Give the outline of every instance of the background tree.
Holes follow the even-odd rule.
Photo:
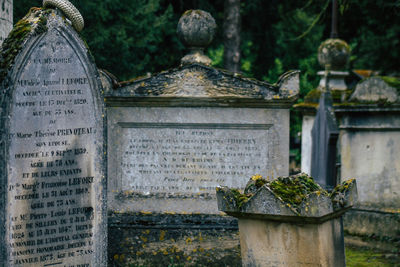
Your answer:
[[[184,47],[178,40],[176,33],[176,25],[182,13],[189,9],[202,9],[211,13],[219,26],[223,25],[224,17],[229,18],[224,12],[225,0],[98,0],[84,1],[72,0],[85,18],[86,27],[81,34],[88,44],[99,68],[104,68],[116,75],[119,79],[124,80],[178,66],[181,58],[185,54]],[[240,1],[241,28],[240,39],[240,71],[247,76],[274,83],[284,71],[292,69],[301,69],[300,92],[300,102],[309,91],[317,86],[319,79],[316,72],[321,69],[317,60],[317,50],[321,42],[330,36],[331,0],[272,0],[268,1],[258,0]],[[377,70],[384,75],[400,75],[400,0],[339,0],[339,37],[349,43],[352,52],[349,69],[370,69]],[[207,51],[216,67],[224,67],[224,47],[222,27],[218,27],[214,42]],[[40,0],[14,0],[14,21],[17,22],[32,6],[41,5]],[[291,134],[292,140],[301,130],[300,116],[293,111],[291,118]],[[238,59],[234,56],[228,56],[227,48],[226,64],[231,59]]]
[[[233,72],[241,72],[240,59],[240,30],[241,26],[240,5],[240,0],[225,0],[224,7],[223,37],[224,43],[224,68]]]

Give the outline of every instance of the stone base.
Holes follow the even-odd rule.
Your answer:
[[[240,266],[241,262],[237,219],[227,216],[195,214],[188,215],[176,214],[110,214],[109,219],[109,234],[108,261],[110,266],[215,266]]]
[[[320,224],[302,224],[286,223],[266,220],[248,219],[240,218],[239,223],[240,239],[242,260],[243,266],[272,266],[277,267],[284,266],[311,267],[309,266],[345,267],[345,262],[344,241],[341,232],[341,218],[333,219]]]
[[[389,241],[394,240],[392,241],[400,240],[400,212],[387,212],[368,210],[352,209],[346,213],[343,218],[344,226],[344,230],[351,235],[370,237],[382,240]]]

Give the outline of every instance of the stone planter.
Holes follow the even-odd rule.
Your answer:
[[[253,179],[247,186],[244,194],[240,194],[237,190],[224,187],[217,188],[218,209],[239,219],[239,226],[242,262],[244,266],[332,266],[336,267],[345,266],[345,258],[341,215],[353,205],[357,198],[356,180],[350,180],[337,187],[329,194],[318,186],[314,191],[305,193],[302,199],[296,199],[296,205],[289,203],[285,197],[273,187],[271,182],[267,182],[263,185],[255,183]],[[287,179],[299,179],[300,175],[292,177],[278,178],[282,180]],[[253,190],[248,190],[250,184]],[[285,191],[290,191],[290,187]]]

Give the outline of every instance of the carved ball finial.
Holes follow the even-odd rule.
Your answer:
[[[181,17],[178,23],[177,29],[177,33],[180,40],[192,51],[182,59],[182,64],[195,63],[200,63],[208,65],[212,62],[203,52],[205,47],[209,45],[212,41],[214,36],[217,25],[214,19],[210,13],[200,10],[187,10]]]
[[[349,58],[350,53],[350,49],[348,44],[344,41],[340,39],[334,38],[330,38],[332,39],[328,39],[321,44],[318,50],[318,60],[321,65],[327,69],[328,65],[330,70],[341,70],[345,68]]]

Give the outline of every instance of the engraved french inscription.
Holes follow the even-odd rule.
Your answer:
[[[90,77],[75,49],[59,31],[53,30],[46,34],[32,50],[16,80],[10,116],[9,146],[8,153],[8,197],[6,231],[6,240],[9,245],[7,252],[10,266],[92,266],[96,206],[95,201],[95,184],[99,174],[94,162],[98,148],[96,138],[103,130],[95,116],[95,105]]]
[[[124,137],[120,144],[121,157],[120,161],[120,176],[122,188],[146,195],[150,193],[188,194],[207,193],[215,194],[215,186],[224,185],[232,187],[244,187],[245,183],[243,177],[249,177],[257,173],[266,174],[268,169],[267,150],[268,129],[272,126],[267,124],[181,123],[119,123]]]

